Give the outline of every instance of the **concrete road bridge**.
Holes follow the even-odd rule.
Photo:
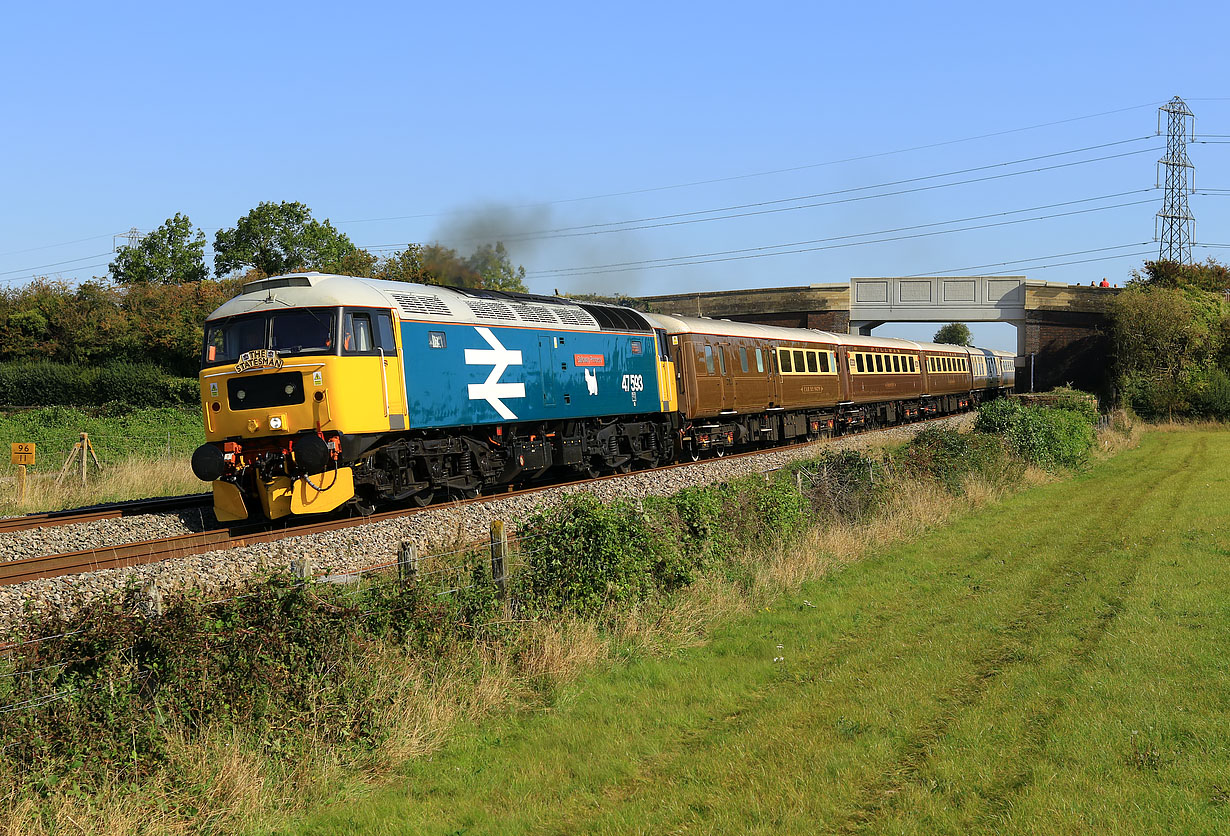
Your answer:
[[[1107,309],[1117,290],[1032,280],[1022,276],[978,276],[974,277],[880,277],[852,278],[849,283],[709,292],[641,297],[649,311],[850,333],[871,334],[875,328],[889,322],[1007,322],[1017,327],[1018,388],[1028,389],[1032,375],[1034,388],[1041,390],[1068,383],[1084,388],[1097,388],[1105,379],[1109,352]]]

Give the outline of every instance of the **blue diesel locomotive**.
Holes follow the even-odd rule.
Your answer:
[[[557,299],[308,273],[275,277],[251,283],[207,318],[201,385],[207,441],[192,457],[196,476],[212,483],[219,520],[241,520],[256,512],[268,518],[329,511],[352,499],[365,510],[386,499],[428,504],[441,494],[472,496],[485,485],[527,482],[558,466],[596,475],[674,460],[675,377],[662,333],[636,310]]]

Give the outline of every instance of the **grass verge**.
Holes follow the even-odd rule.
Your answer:
[[[1043,484],[996,505],[970,510],[966,500],[949,502],[950,525],[934,528],[940,496],[920,497],[915,508],[901,507],[888,535],[899,545],[847,566],[817,543],[781,558],[807,569],[765,567],[764,595],[740,599],[743,616],[715,627],[702,645],[684,640],[673,653],[637,656],[559,690],[544,711],[510,714],[468,729],[437,754],[408,762],[394,790],[341,802],[309,819],[273,827],[279,833],[658,833],[671,832],[810,833],[822,832],[955,833],[1224,832],[1230,822],[1227,786],[1230,679],[1222,659],[1230,623],[1221,592],[1230,581],[1230,540],[1223,522],[1230,513],[1230,450],[1224,429],[1149,434],[1139,448],[1099,464],[1076,479]],[[694,609],[728,597],[696,587],[685,595]]]

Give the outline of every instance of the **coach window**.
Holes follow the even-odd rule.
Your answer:
[[[746,347],[740,347],[739,352],[742,372],[745,374],[749,372],[748,352]]]
[[[862,373],[865,371],[864,366],[864,361],[862,353],[856,353],[856,358],[857,372]]]
[[[765,371],[763,358],[761,349],[759,348],[754,349],[757,369],[758,373],[762,373]]]
[[[713,347],[707,344],[704,346],[705,362],[708,375],[713,375],[715,372],[715,366],[713,352]]]
[[[725,358],[725,352],[723,346],[719,346],[716,348],[720,369],[721,376],[726,376],[727,372]]]
[[[900,357],[897,355],[893,355],[892,359],[894,372],[901,372],[900,363]]]
[[[792,373],[793,369],[791,358],[791,354],[789,350],[779,350],[778,353],[779,368],[782,374]]]
[[[875,357],[875,371],[880,372],[884,372],[883,363],[883,359],[882,355],[876,354]]]
[[[819,353],[819,369],[821,373],[827,373],[830,371],[829,352],[825,351]]]
[[[804,351],[796,350],[793,353],[794,365],[796,372],[803,373],[805,369]]]
[[[819,372],[816,352],[810,350],[806,355],[808,372],[813,374]]]

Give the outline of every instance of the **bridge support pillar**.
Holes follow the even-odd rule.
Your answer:
[[[873,329],[886,323],[885,321],[865,320],[849,320],[848,333],[871,337]]]

